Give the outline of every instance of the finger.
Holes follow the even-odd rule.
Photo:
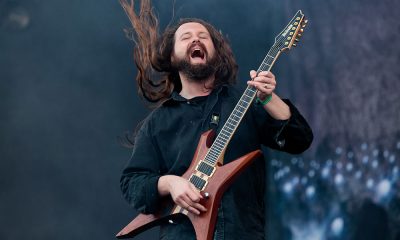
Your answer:
[[[259,73],[258,76],[263,76],[271,78],[274,78],[275,77],[273,73],[269,71],[263,71]]]
[[[255,87],[260,90],[262,90],[269,86],[268,83],[256,81],[248,81],[248,84]]]
[[[203,205],[199,203],[196,203],[192,206],[198,210],[202,211],[203,212],[207,211],[207,210]]]
[[[272,86],[275,86],[276,84],[276,83],[275,79],[271,78],[261,77],[256,77],[254,80],[254,82],[259,83],[263,85],[268,84]]]
[[[258,91],[263,93],[266,94],[271,94],[275,88],[275,86],[268,84],[258,82],[250,81],[249,80],[248,85],[251,85],[257,88]]]
[[[191,202],[190,198],[186,196],[182,196],[177,202],[178,205],[184,209],[185,209],[190,212],[195,214],[198,215],[200,214],[200,211],[194,207],[196,203]]]
[[[197,202],[204,198],[200,192],[198,188],[197,188],[192,184],[190,184],[190,186],[193,192],[196,196],[198,198],[199,198]]]
[[[191,201],[194,202],[199,202],[202,198],[202,197],[199,191],[192,185],[190,189],[189,188],[187,194]]]
[[[257,76],[257,72],[255,70],[251,70],[250,72],[250,76],[252,80],[253,79]]]

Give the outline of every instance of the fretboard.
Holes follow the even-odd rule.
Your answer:
[[[219,133],[216,138],[203,161],[210,165],[215,166],[218,160],[225,150],[238,126],[249,108],[252,102],[256,96],[257,90],[254,86],[248,86],[247,87],[237,104]],[[272,67],[280,53],[279,49],[274,45],[269,51],[257,71],[257,74],[262,71],[269,71]]]

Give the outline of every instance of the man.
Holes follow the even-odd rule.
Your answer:
[[[140,94],[149,101],[160,103],[157,108],[146,118],[136,136],[132,156],[121,177],[121,188],[124,196],[130,204],[142,213],[155,213],[160,205],[160,199],[165,196],[170,196],[175,203],[193,214],[200,214],[208,210],[198,202],[204,197],[188,180],[180,177],[188,168],[195,152],[200,135],[211,127],[210,118],[217,113],[220,122],[215,130],[219,131],[242,94],[232,86],[236,78],[237,68],[231,49],[222,36],[213,26],[199,19],[183,19],[175,26],[167,28],[160,38],[157,34],[157,20],[152,13],[150,1],[142,1],[139,17],[134,11],[133,1],[130,6],[126,1],[122,0],[121,3],[128,15],[136,32],[135,62],[139,70],[137,78]],[[276,85],[275,76],[270,72],[262,72],[257,75],[255,71],[251,71],[249,84],[257,88],[257,96],[259,103],[254,103],[243,118],[225,153],[224,163],[228,163],[247,153],[260,148],[262,144],[268,147],[291,153],[300,153],[307,149],[312,141],[312,132],[307,123],[294,106],[287,100],[283,100],[274,93]],[[261,158],[254,161],[236,180],[226,191],[220,205],[214,239],[265,239],[264,229],[265,221],[264,203],[265,191],[265,160]],[[176,223],[161,226],[160,239],[195,239],[195,234],[189,219],[183,218]],[[157,77],[155,72],[161,73]]]

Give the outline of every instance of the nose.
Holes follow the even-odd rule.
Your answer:
[[[200,42],[199,38],[198,37],[194,37],[192,41],[192,43],[196,43]]]

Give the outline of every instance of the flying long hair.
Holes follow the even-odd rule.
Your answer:
[[[127,0],[120,0],[120,3],[125,11],[132,25],[134,31],[132,36],[135,43],[134,52],[134,60],[138,70],[136,78],[139,94],[152,103],[159,103],[168,98],[173,91],[180,91],[182,86],[178,72],[171,64],[171,55],[173,51],[176,30],[184,23],[195,22],[202,24],[209,32],[216,50],[217,63],[213,88],[217,87],[225,83],[230,84],[235,82],[238,68],[231,49],[229,45],[220,32],[215,29],[212,25],[200,19],[190,18],[181,19],[176,25],[167,27],[164,32],[160,35],[158,31],[159,25],[158,19],[154,13],[150,0],[141,0],[139,14],[135,10],[135,0],[130,0],[130,4]]]

